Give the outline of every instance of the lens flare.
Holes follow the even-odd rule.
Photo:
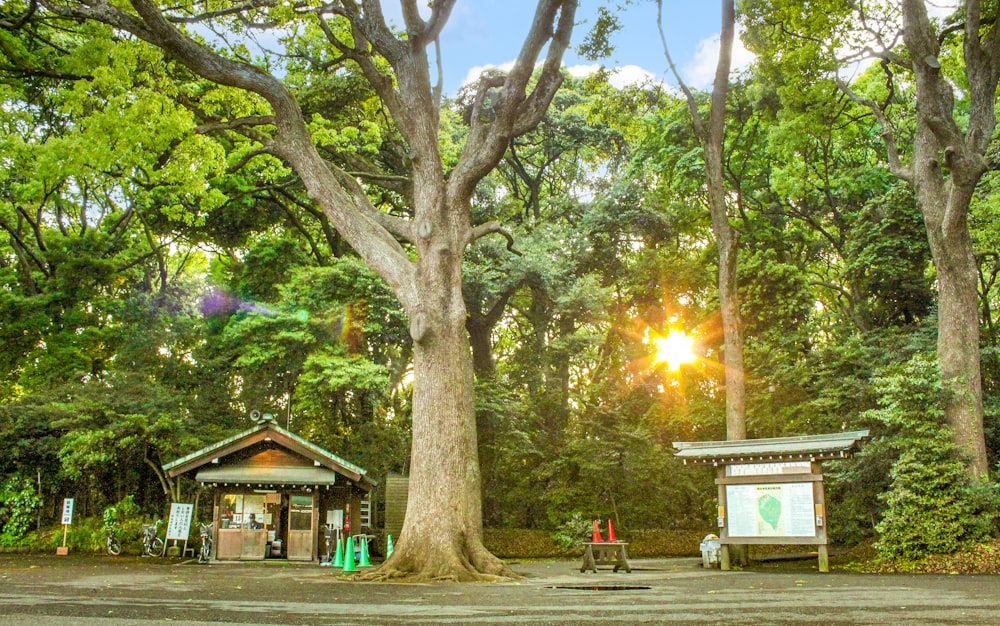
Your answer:
[[[657,337],[652,340],[656,350],[654,357],[655,363],[666,363],[670,370],[677,370],[682,364],[694,361],[695,356],[692,350],[694,339],[682,332],[672,331],[665,337]]]

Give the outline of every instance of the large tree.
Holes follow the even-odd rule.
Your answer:
[[[389,286],[408,315],[414,347],[413,428],[409,503],[404,528],[393,555],[380,570],[386,577],[409,574],[428,579],[472,580],[509,573],[508,569],[482,546],[480,483],[473,405],[472,367],[461,286],[462,256],[470,242],[500,230],[498,223],[474,224],[469,203],[477,183],[497,165],[512,139],[536,126],[562,81],[561,63],[574,23],[576,0],[539,0],[531,26],[512,69],[505,75],[491,75],[480,80],[469,118],[469,133],[454,168],[446,169],[439,150],[440,76],[432,82],[431,45],[439,54],[438,37],[456,2],[437,0],[422,14],[417,0],[402,1],[403,32],[395,32],[387,23],[379,0],[287,4],[263,0],[225,7],[209,2],[161,4],[147,0],[65,2],[39,0],[33,20],[65,20],[67,28],[80,20],[101,22],[164,50],[167,55],[204,79],[260,96],[270,109],[270,116],[219,120],[229,128],[255,126],[261,154],[277,156],[299,176],[308,193],[345,240]],[[410,183],[404,187],[412,213],[407,219],[377,211],[359,180],[389,184],[399,180],[370,171],[348,173],[323,158],[294,94],[279,76],[232,53],[221,53],[191,34],[195,26],[202,35],[214,26],[221,30],[271,27],[287,44],[303,43],[288,52],[330,72],[360,72],[375,91],[407,146]],[[309,43],[288,34],[298,31],[314,37]]]
[[[845,65],[844,50],[859,50],[862,57],[876,57],[883,88],[863,90],[838,78],[839,89],[870,111],[881,132],[891,173],[911,186],[925,225],[936,274],[938,293],[937,358],[944,385],[946,418],[960,451],[967,457],[970,474],[985,475],[989,469],[984,435],[977,286],[978,272],[969,227],[970,205],[980,181],[991,168],[990,151],[996,125],[997,86],[1000,79],[1000,34],[995,26],[996,7],[976,0],[966,0],[946,21],[932,21],[924,0],[901,0],[891,3],[832,3],[803,12],[801,3],[768,0],[746,3],[754,39],[769,63],[784,64],[798,75],[785,72],[787,83],[822,81]],[[912,101],[912,111],[900,105]]]
[[[733,44],[735,36],[735,4],[733,0],[723,0],[719,53],[710,100],[707,125],[703,119],[696,97],[679,73],[671,57],[662,25],[662,0],[657,0],[659,30],[666,58],[688,104],[694,131],[701,142],[704,156],[705,179],[712,230],[718,252],[718,297],[723,330],[723,360],[725,372],[726,412],[726,433],[729,440],[746,439],[746,403],[744,363],[744,344],[738,292],[737,270],[739,234],[730,224],[725,181],[725,147],[726,101],[728,97]]]

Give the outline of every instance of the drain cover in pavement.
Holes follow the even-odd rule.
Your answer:
[[[557,589],[579,590],[596,591],[611,591],[634,590],[648,590],[652,588],[648,586],[628,585],[555,585],[550,588]]]

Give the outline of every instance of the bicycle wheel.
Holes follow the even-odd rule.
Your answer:
[[[121,545],[117,538],[112,537],[107,540],[107,552],[111,555],[115,556],[120,555],[121,551]]]
[[[210,558],[210,554],[211,546],[208,541],[203,541],[199,555],[199,563],[207,563]]]
[[[149,554],[155,556],[161,556],[164,554],[164,550],[165,546],[164,542],[161,538],[157,537],[152,540],[151,547]]]

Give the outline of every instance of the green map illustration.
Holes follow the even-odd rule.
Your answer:
[[[773,530],[777,531],[778,525],[781,515],[782,509],[782,505],[780,500],[769,494],[764,494],[758,498],[757,505],[759,517],[766,523],[771,526]]]

